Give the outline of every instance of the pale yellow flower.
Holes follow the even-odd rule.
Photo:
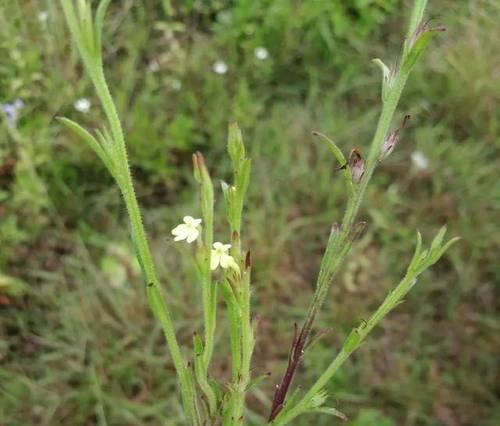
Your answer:
[[[215,242],[211,251],[211,269],[214,270],[220,265],[224,269],[231,268],[237,272],[239,272],[239,268],[236,262],[232,256],[227,253],[230,248],[231,248],[231,244],[223,244],[219,242]]]
[[[183,219],[184,223],[179,225],[170,232],[175,236],[174,241],[179,241],[186,240],[186,242],[191,243],[197,239],[200,233],[200,225],[203,219],[196,219],[190,216],[185,216]]]

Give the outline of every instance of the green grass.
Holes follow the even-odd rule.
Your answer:
[[[310,6],[292,14],[285,2],[260,2],[257,9],[240,0],[233,4],[233,25],[223,24],[222,2],[200,10],[188,4],[168,19],[160,2],[128,1],[113,6],[106,34],[106,64],[123,113],[138,192],[160,273],[173,306],[180,342],[190,346],[192,332],[201,327],[201,310],[193,270],[170,240],[170,230],[184,213],[195,212],[196,201],[189,154],[196,149],[204,150],[213,177],[227,179],[230,167],[224,159],[226,122],[234,118],[241,123],[254,167],[246,224],[255,265],[254,302],[261,321],[254,360],[256,373],[271,371],[274,375],[249,399],[255,425],[268,412],[273,385],[284,370],[294,322],[303,318],[331,222],[340,219],[345,201],[340,175],[333,170],[330,153],[310,136],[313,129],[330,135],[345,150],[366,147],[377,116],[380,72],[368,62],[372,56],[397,57],[397,36],[404,27],[399,4],[373,17],[372,12],[350,15],[336,9],[331,14],[354,28],[350,36],[324,18],[325,12]],[[500,86],[494,77],[499,65],[496,44],[500,34],[496,21],[500,11],[494,1],[429,2],[429,14],[449,29],[431,49],[411,78],[399,112],[413,115],[397,149],[376,173],[362,212],[369,225],[333,287],[317,326],[334,328],[306,357],[296,383],[311,383],[331,360],[352,325],[369,316],[401,274],[412,252],[413,230],[418,227],[428,239],[445,222],[451,234],[463,238],[431,272],[425,274],[407,301],[390,316],[334,379],[329,390],[338,408],[349,416],[351,425],[496,425],[500,420],[496,361],[498,353],[499,215]],[[0,14],[0,103],[20,97],[26,102],[15,133],[0,124],[0,425],[183,425],[183,417],[173,367],[160,330],[149,314],[138,267],[133,259],[124,210],[118,192],[94,155],[52,119],[63,114],[96,127],[101,113],[94,107],[86,117],[73,110],[73,101],[92,92],[71,52],[61,15],[54,2],[2,3]],[[224,354],[228,330],[219,330],[213,373],[230,378]],[[428,170],[417,170],[409,158],[418,149],[430,160]],[[212,63],[221,57],[228,63],[228,74],[213,74]],[[270,59],[260,62],[252,54],[259,44],[269,49]],[[295,424],[330,424],[326,418],[299,418]],[[50,11],[45,30],[36,17],[41,9]],[[159,61],[160,72],[150,72],[148,63]],[[219,191],[216,209],[222,210],[222,195]]]

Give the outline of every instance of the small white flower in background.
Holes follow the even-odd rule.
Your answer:
[[[217,60],[213,65],[213,71],[217,74],[221,75],[226,74],[228,70],[228,66],[227,65],[224,61],[220,60]]]
[[[254,51],[255,57],[260,60],[264,60],[268,58],[269,57],[269,53],[267,49],[264,47],[257,47]]]
[[[411,160],[415,167],[420,170],[425,170],[427,169],[429,165],[429,161],[425,155],[420,151],[414,151],[411,155]]]
[[[40,11],[38,15],[38,19],[41,23],[45,23],[48,19],[49,15],[47,11]]]
[[[88,99],[84,98],[79,98],[74,104],[74,108],[78,111],[84,113],[88,113],[91,107],[91,103]]]
[[[148,67],[149,70],[154,73],[158,72],[160,69],[160,65],[157,60],[153,60],[149,62]]]
[[[200,225],[203,219],[196,219],[190,216],[185,216],[183,219],[184,223],[179,225],[170,232],[175,236],[174,241],[180,241],[185,240],[189,243],[191,243],[197,239],[200,233]]]
[[[24,106],[24,102],[20,99],[16,99],[13,103],[0,104],[1,108],[5,114],[8,125],[12,128],[15,128],[17,123],[19,112]]]
[[[239,273],[239,268],[233,257],[226,252],[231,248],[231,244],[223,244],[219,242],[215,242],[211,251],[211,269],[214,270],[220,265],[224,269],[231,268]]]
[[[218,22],[222,23],[226,25],[227,25],[231,24],[232,20],[232,13],[229,11],[222,11],[218,13],[216,18]]]

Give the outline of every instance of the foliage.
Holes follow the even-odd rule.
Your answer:
[[[245,215],[255,268],[253,300],[262,317],[255,355],[257,374],[284,369],[292,322],[300,320],[330,221],[339,218],[346,197],[326,147],[311,142],[310,129],[319,129],[332,136],[343,151],[367,139],[375,117],[371,105],[378,102],[376,71],[365,60],[395,47],[390,32],[401,33],[400,19],[386,21],[384,32],[370,32],[370,44],[338,39],[335,57],[313,56],[301,29],[282,37],[290,42],[277,52],[266,41],[243,37],[237,55],[229,55],[220,33],[206,30],[220,24],[209,11],[203,21],[193,11],[165,16],[159,2],[113,2],[104,38],[114,41],[104,55],[110,82],[124,120],[139,197],[146,208],[145,223],[150,231],[160,276],[168,276],[174,317],[187,319],[176,330],[183,345],[191,345],[191,331],[201,327],[197,292],[189,284],[197,273],[182,256],[174,257],[165,238],[179,216],[196,209],[192,193],[183,190],[189,181],[189,152],[203,148],[212,174],[228,180],[229,165],[221,154],[228,112],[242,124],[254,170],[247,203],[260,206]],[[375,175],[361,214],[371,224],[340,271],[317,327],[336,327],[307,354],[299,384],[311,384],[355,323],[368,317],[402,271],[401,259],[410,252],[413,229],[419,227],[427,238],[446,221],[452,234],[461,234],[462,242],[432,271],[425,274],[414,291],[413,300],[387,318],[377,333],[332,380],[327,389],[337,407],[355,421],[369,424],[391,418],[395,424],[495,424],[494,349],[498,344],[494,283],[498,280],[496,223],[498,191],[494,178],[498,165],[498,90],[490,76],[497,65],[494,40],[498,39],[496,2],[431,2],[431,13],[448,26],[448,34],[439,38],[409,82],[402,107],[412,114],[411,126],[405,130],[400,145]],[[146,303],[133,258],[118,192],[92,152],[53,122],[54,115],[66,115],[94,129],[100,113],[96,107],[84,116],[71,108],[76,98],[86,96],[96,104],[76,62],[70,63],[62,16],[55,2],[8,2],[0,6],[2,45],[10,59],[1,63],[1,102],[26,101],[17,126],[22,142],[0,123],[0,183],[4,196],[0,204],[2,277],[18,277],[29,284],[20,297],[0,292],[1,417],[8,424],[54,424],[56,418],[72,424],[183,424],[169,362],[159,332],[144,307]],[[258,388],[253,388],[248,415],[256,425],[271,403]],[[424,171],[408,163],[413,151],[424,153],[430,164]],[[212,73],[212,63],[222,57],[230,70],[223,76]],[[252,49],[260,44],[271,50],[268,60],[257,61]],[[331,424],[329,418],[304,416],[296,424]],[[50,12],[45,27],[38,20],[38,12]],[[14,82],[13,75],[23,76],[22,93]],[[29,74],[19,69],[15,61],[29,63]],[[268,396],[275,379],[261,383]],[[161,64],[158,72],[148,68],[153,59]],[[362,414],[374,407],[384,414]],[[110,270],[119,271],[111,286]],[[216,363],[213,369],[225,371],[226,366]],[[215,227],[221,229],[222,212]],[[339,56],[350,55],[346,64]]]

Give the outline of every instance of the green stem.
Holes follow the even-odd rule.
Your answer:
[[[384,101],[376,130],[371,143],[365,166],[364,174],[358,185],[354,185],[354,189],[351,194],[338,234],[331,237],[323,256],[317,281],[316,288],[297,342],[297,347],[291,349],[299,353],[294,366],[289,365],[286,372],[277,388],[273,402],[270,420],[271,422],[282,408],[294,375],[318,313],[323,305],[333,281],[343,261],[349,252],[356,233],[355,224],[363,198],[374,171],[379,161],[381,150],[390,128],[391,122],[409,74],[412,68],[404,67],[397,73]]]
[[[199,183],[200,189],[200,201],[203,220],[203,241],[199,242],[198,251],[199,249],[198,264],[200,269],[202,290],[202,297],[204,324],[204,344],[201,359],[197,362],[196,375],[199,384],[208,401],[209,411],[209,417],[214,417],[216,408],[216,397],[212,388],[209,383],[209,375],[208,371],[214,349],[214,338],[216,326],[217,304],[217,287],[213,284],[210,264],[211,262],[211,253],[213,238],[214,195],[212,182],[201,153],[195,153],[193,156],[194,174],[196,179]]]
[[[354,329],[349,336],[353,333],[357,333],[357,338],[354,345],[349,344],[349,337],[346,341],[342,349],[324,372],[317,380],[299,402],[296,403],[293,408],[286,411],[282,416],[278,416],[273,423],[274,426],[281,426],[285,425],[301,414],[307,411],[307,407],[315,395],[317,395],[326,385],[351,354],[359,348],[366,337],[391,309],[393,309],[409,290],[415,277],[407,273],[396,289],[389,294],[384,301],[366,323],[361,326]]]
[[[196,413],[196,402],[193,384],[186,364],[184,360],[175,334],[175,330],[168,307],[160,291],[158,278],[144,228],[140,211],[134,189],[122,126],[115,105],[108,87],[100,61],[93,63],[87,63],[88,70],[107,117],[119,156],[117,163],[117,182],[121,190],[129,217],[133,236],[148,285],[147,290],[148,299],[152,312],[161,325],[164,333],[181,386],[181,392],[185,411],[193,424],[198,424]]]
[[[359,185],[355,190],[348,203],[342,222],[340,233],[332,247],[328,247],[323,258],[316,289],[303,327],[308,335],[317,314],[325,300],[332,282],[351,246],[353,229],[364,195],[378,162],[381,149],[388,133],[393,116],[409,74],[400,73],[394,81],[394,85],[382,109],[366,163],[365,173]]]
[[[240,332],[237,334],[240,340],[239,344],[241,355],[241,360],[240,369],[236,378],[235,387],[235,395],[233,408],[233,412],[231,416],[232,424],[237,425],[242,425],[244,421],[244,417],[243,413],[245,404],[246,389],[250,381],[250,372],[251,360],[254,344],[253,332],[250,315],[250,271],[246,271],[240,282],[241,285],[239,301],[241,313]]]

